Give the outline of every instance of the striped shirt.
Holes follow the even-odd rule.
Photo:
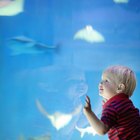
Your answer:
[[[104,124],[108,125],[110,129],[109,128],[108,134],[109,140],[140,140],[140,117],[139,110],[136,108],[134,106],[132,102],[128,97],[126,94],[125,94],[122,93],[115,96],[110,99],[103,105],[103,109],[102,113],[101,120]]]

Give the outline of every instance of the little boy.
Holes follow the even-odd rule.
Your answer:
[[[140,118],[139,109],[135,108],[132,102],[129,98],[132,95],[136,85],[136,80],[135,76],[133,72],[130,68],[123,66],[111,66],[104,71],[102,75],[102,80],[99,85],[99,92],[101,96],[105,99],[105,101],[103,105],[103,109],[101,119],[98,119],[98,118],[91,109],[90,99],[87,95],[86,99],[86,103],[84,108],[83,111],[88,120],[90,124],[96,132],[97,134],[102,135],[108,133],[109,140],[140,140]]]

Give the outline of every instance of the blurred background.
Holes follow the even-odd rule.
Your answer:
[[[140,4],[139,0],[64,0],[0,0],[0,87],[0,139],[3,140],[86,140],[107,140],[107,135],[103,136],[96,135],[89,125],[82,111],[85,101],[85,95],[90,96],[93,110],[99,118],[102,110],[102,97],[99,96],[98,89],[98,83],[100,83],[102,71],[107,67],[111,65],[124,65],[130,67],[136,73],[137,81],[137,86],[133,96],[131,98],[137,108],[140,108],[139,96],[140,92],[140,17]]]

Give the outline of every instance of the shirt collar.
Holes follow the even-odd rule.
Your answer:
[[[112,102],[115,101],[122,99],[128,99],[129,98],[128,95],[127,95],[123,93],[120,93],[116,95],[109,99],[103,106],[103,108],[104,108]]]

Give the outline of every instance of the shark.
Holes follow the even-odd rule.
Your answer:
[[[24,11],[24,0],[0,0],[0,16],[14,16]]]
[[[46,52],[49,49],[56,49],[56,46],[49,46],[43,43],[39,42],[36,41],[25,36],[19,36],[15,37],[8,39],[7,44],[8,48],[12,51],[10,53],[13,57],[14,55],[29,54],[38,54]]]
[[[82,109],[82,105],[81,104],[77,107],[74,109],[75,110],[67,114],[59,111],[57,111],[53,114],[49,114],[44,108],[41,104],[39,100],[37,99],[36,98],[36,103],[37,107],[42,114],[51,121],[52,126],[56,128],[58,130],[59,130],[69,124],[73,117],[74,116],[80,113]]]

